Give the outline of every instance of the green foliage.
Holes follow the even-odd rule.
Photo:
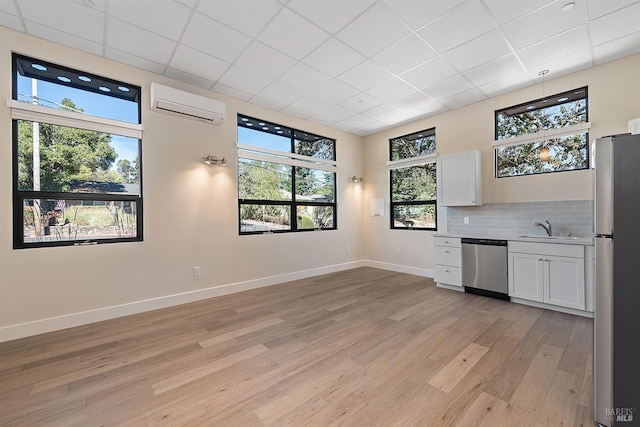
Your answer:
[[[49,124],[41,123],[37,124],[40,134],[40,189],[46,191],[69,191],[71,180],[84,180],[116,182],[122,182],[120,175],[109,169],[118,156],[115,150],[110,144],[112,136],[104,133]],[[18,175],[20,188],[26,190],[34,190],[33,173],[33,145],[34,123],[25,121],[19,121],[18,127]],[[61,101],[64,107],[81,111],[71,100],[66,98]]]
[[[586,133],[564,137],[498,148],[496,152],[497,156],[497,177],[522,175],[588,168],[588,146]],[[587,108],[585,99],[512,115],[497,113],[497,138],[500,139],[529,134],[545,130],[562,128],[586,122]],[[541,161],[540,151],[543,147],[549,149],[549,161]]]
[[[435,164],[431,163],[429,164],[418,165],[395,169],[391,169],[392,202],[423,201],[434,200],[436,197],[436,171]]]
[[[113,182],[134,183],[139,183],[139,156],[137,155],[133,162],[133,163],[127,159],[122,159],[117,161],[116,169],[121,181],[115,181]]]
[[[396,138],[390,140],[390,159],[392,161],[415,157],[434,153],[436,148],[436,139],[435,135],[426,135],[428,136],[411,139],[402,137]]]

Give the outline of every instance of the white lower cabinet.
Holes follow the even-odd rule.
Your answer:
[[[509,263],[509,297],[517,298],[579,310],[585,310],[585,267],[584,246],[540,243],[510,242],[508,257]]]
[[[461,238],[434,236],[434,279],[437,284],[441,286],[462,290],[461,275]]]

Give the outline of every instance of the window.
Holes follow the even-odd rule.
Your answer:
[[[13,128],[13,196],[14,248],[73,245],[142,240],[141,128],[140,121],[140,88],[132,85],[13,53],[13,73],[11,109]]]
[[[432,128],[389,140],[389,160],[388,164],[390,177],[391,201],[391,229],[400,229],[437,230],[436,215],[436,150],[435,128]]]
[[[337,214],[335,185],[337,165],[335,153],[335,140],[238,114],[237,126],[238,134],[238,170],[239,230],[240,234],[249,234],[336,229]]]
[[[587,88],[584,87],[503,109],[495,112],[495,122],[496,174],[498,178],[505,177],[584,169],[589,167],[588,150],[588,113]]]

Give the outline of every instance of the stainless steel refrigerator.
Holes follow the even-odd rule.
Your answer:
[[[595,207],[596,283],[594,343],[594,391],[595,421],[606,426],[640,426],[640,135],[627,134],[600,138],[595,141]]]

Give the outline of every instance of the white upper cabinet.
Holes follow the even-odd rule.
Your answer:
[[[438,203],[441,206],[478,206],[482,205],[482,186],[481,163],[481,153],[477,150],[470,151],[447,155],[438,156],[437,163],[437,181]]]

